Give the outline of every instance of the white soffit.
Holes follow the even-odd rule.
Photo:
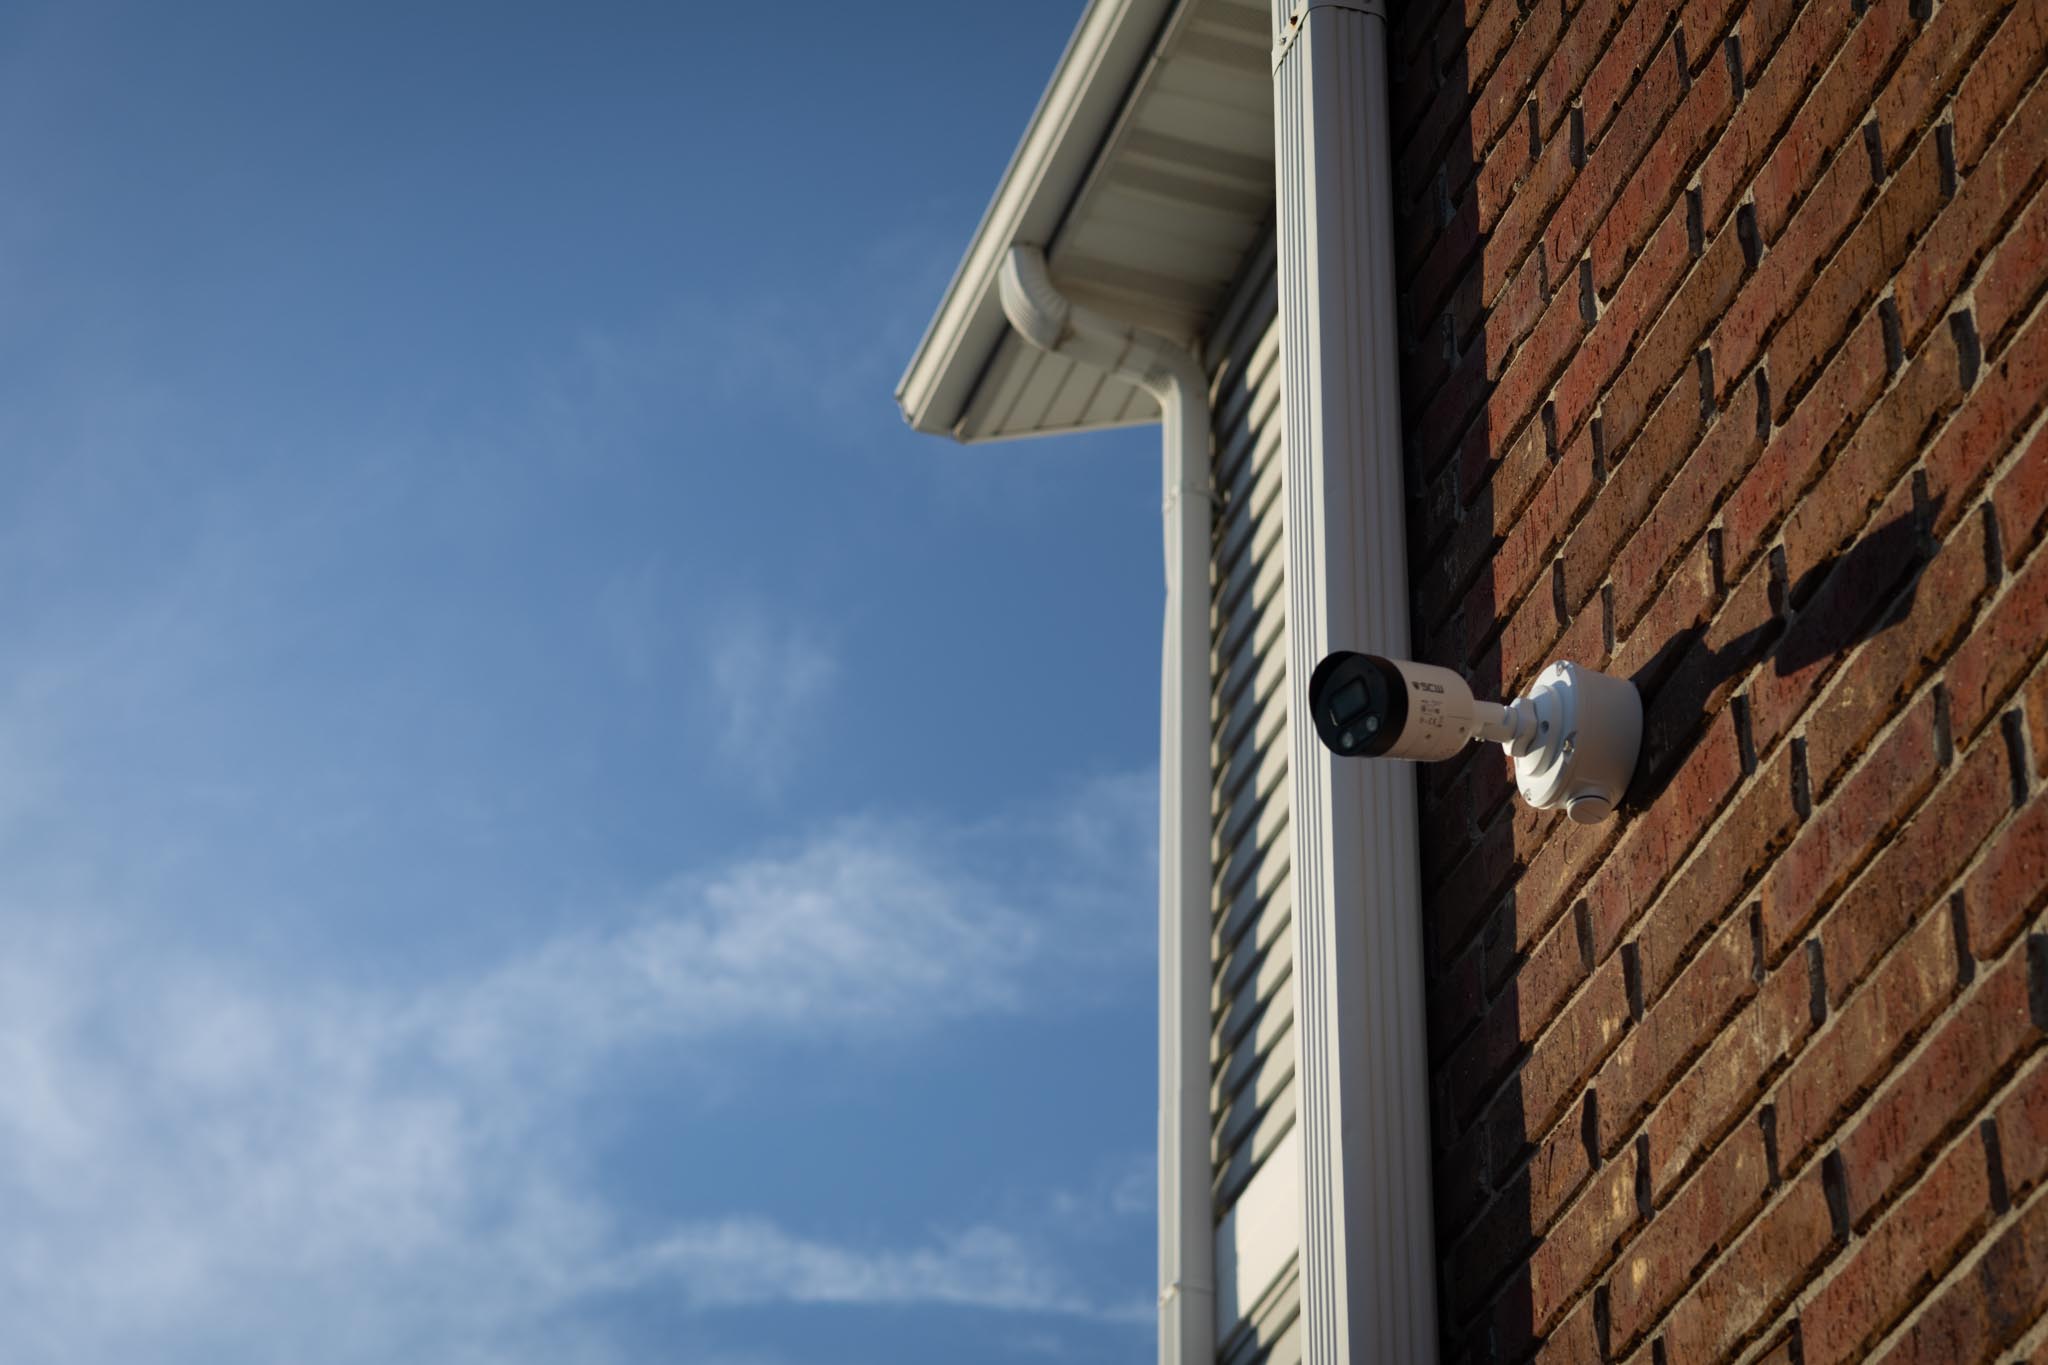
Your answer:
[[[1198,340],[1223,305],[1246,257],[1270,221],[1274,196],[1270,18],[1263,0],[1093,0],[1081,21],[897,393],[905,417],[915,429],[978,441],[1155,421],[1158,407],[1143,391],[1022,343],[1007,326],[997,294],[997,269],[1011,244],[1045,245],[1053,280],[1070,298],[1184,342]]]

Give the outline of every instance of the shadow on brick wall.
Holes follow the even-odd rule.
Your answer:
[[[1534,1246],[1535,1232],[1523,1133],[1518,1009],[1514,990],[1499,991],[1488,1008],[1488,925],[1514,914],[1510,863],[1498,814],[1508,797],[1507,770],[1498,753],[1475,746],[1457,761],[1417,768],[1424,867],[1440,1335],[1443,1361],[1515,1359],[1532,1337],[1530,1301],[1521,1272]],[[1461,671],[1480,696],[1501,696],[1505,684],[1498,650],[1483,643],[1505,603],[1491,543],[1496,511],[1490,468],[1506,435],[1488,429],[1485,317],[1475,305],[1477,262],[1483,245],[1475,196],[1465,191],[1478,162],[1467,119],[1438,130],[1430,99],[1437,89],[1465,89],[1469,75],[1461,43],[1439,69],[1420,26],[1437,16],[1397,10],[1392,59],[1397,185],[1397,267],[1402,285],[1403,403],[1413,650],[1417,658]]]
[[[1681,767],[1729,685],[1762,659],[1778,679],[1828,666],[1857,645],[1906,620],[1917,596],[1919,571],[1931,557],[1943,498],[1935,495],[1862,536],[1844,550],[1825,557],[1788,586],[1782,550],[1774,551],[1771,566],[1772,618],[1724,641],[1710,638],[1704,626],[1693,626],[1672,637],[1632,679],[1644,697],[1646,716],[1645,748],[1627,799],[1636,810],[1652,806]]]

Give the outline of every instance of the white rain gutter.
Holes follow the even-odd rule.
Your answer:
[[[1292,726],[1291,767],[1302,1150],[1302,1335],[1308,1365],[1429,1365],[1437,1356],[1417,813],[1412,769],[1405,763],[1335,759],[1299,720]],[[1280,337],[1287,432],[1286,469],[1291,715],[1305,717],[1312,668],[1333,648],[1410,656],[1393,235],[1393,175],[1387,107],[1387,18],[1384,0],[1272,0]]]
[[[1159,1360],[1165,1365],[1210,1365],[1214,1358],[1215,1245],[1210,1156],[1210,865],[1209,564],[1214,496],[1210,484],[1210,412],[1206,372],[1193,352],[1162,336],[1127,325],[1066,299],[1052,283],[1040,249],[1012,245],[1000,268],[999,289],[1008,322],[1032,345],[1136,383],[1157,398],[1162,412],[1166,605],[1161,679],[1160,850]]]

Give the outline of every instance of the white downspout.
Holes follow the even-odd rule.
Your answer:
[[[1122,323],[1065,299],[1051,282],[1041,251],[1013,245],[999,273],[1005,315],[1025,340],[1042,349],[1132,381],[1156,397],[1162,410],[1166,605],[1161,689],[1160,852],[1159,1360],[1164,1365],[1209,1365],[1214,1357],[1215,1242],[1210,1160],[1210,770],[1209,565],[1213,502],[1209,472],[1211,442],[1207,376],[1194,353],[1166,338]]]
[[[1292,738],[1291,782],[1302,1164],[1302,1342],[1307,1365],[1430,1365],[1437,1357],[1429,1120],[1415,789],[1410,764],[1334,759],[1306,723],[1307,682],[1318,659],[1335,647],[1408,658],[1409,628],[1393,225],[1393,173],[1387,110],[1386,0],[1273,0],[1279,316],[1284,391]]]

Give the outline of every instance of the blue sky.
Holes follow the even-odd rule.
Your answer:
[[[1144,431],[971,450],[905,430],[890,392],[1077,17],[1079,3],[998,6],[66,3],[0,19],[0,1154],[0,1355],[11,1362],[698,1362],[1135,1360],[1152,1352],[1154,762],[1159,586],[1155,435]]]

